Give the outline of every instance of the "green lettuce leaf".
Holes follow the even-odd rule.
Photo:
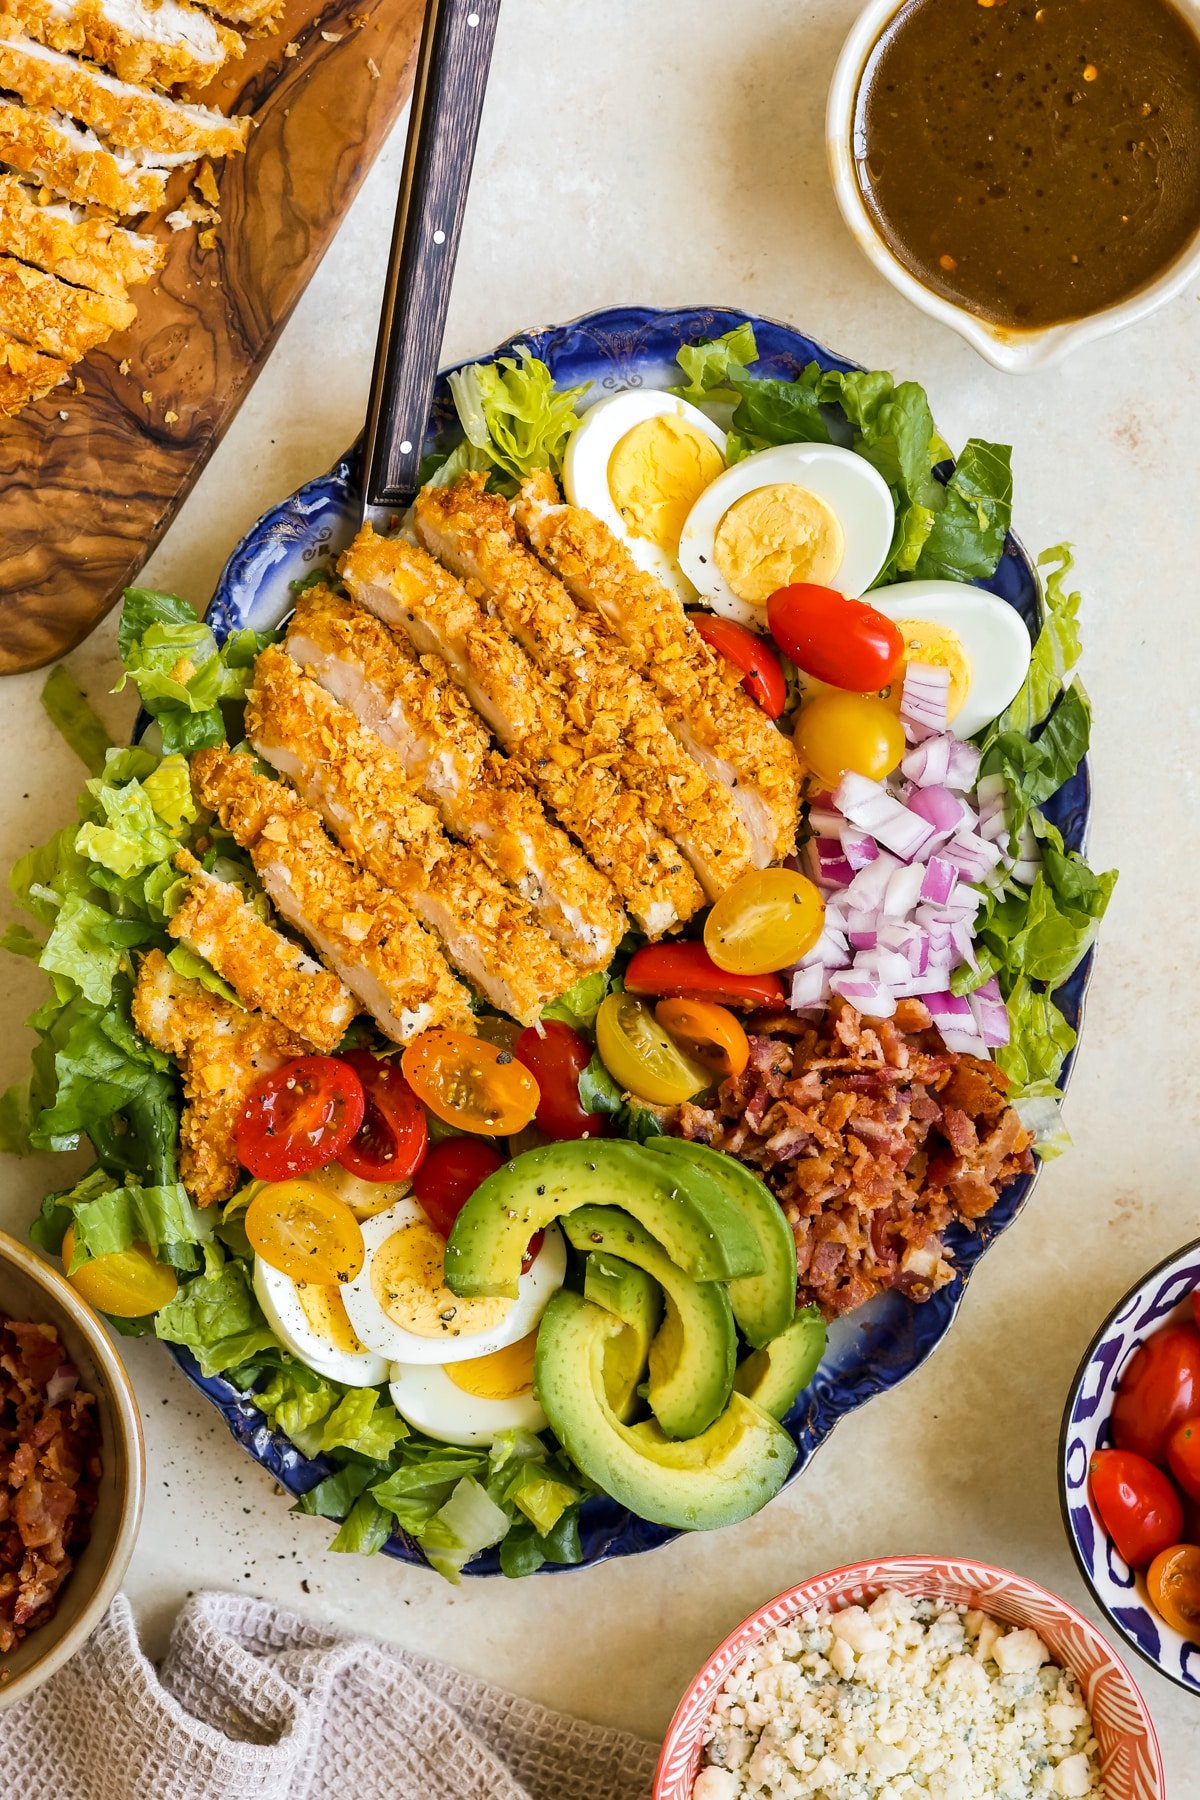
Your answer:
[[[1046,572],[1043,590],[1043,622],[1032,653],[1029,669],[1019,694],[992,727],[985,741],[1012,732],[1027,736],[1046,719],[1078,661],[1081,651],[1079,616],[1081,597],[1078,591],[1067,591],[1066,580],[1074,564],[1069,545],[1063,544],[1041,553],[1037,567]]]
[[[1030,813],[1044,804],[1073,775],[1087,751],[1090,739],[1091,705],[1081,683],[1075,680],[1062,694],[1036,738],[1032,739],[1011,728],[989,737],[980,767],[984,775],[1000,773],[1006,783],[1008,819],[1013,841]]]
[[[965,444],[944,490],[943,502],[934,512],[930,528],[914,570],[916,577],[958,580],[986,577],[994,572],[1001,559],[1011,519],[1013,485],[1010,447],[973,439]]]
[[[141,588],[125,592],[117,643],[126,669],[116,689],[133,680],[145,709],[158,723],[165,753],[188,752],[227,741],[222,702],[243,699],[258,652],[278,634],[257,634],[247,628],[231,634],[219,647],[211,631],[184,600]]]
[[[511,494],[532,471],[547,468],[559,474],[566,443],[579,421],[574,404],[587,391],[585,386],[568,389],[556,388],[548,366],[534,357],[526,347],[518,345],[515,356],[470,366],[449,376],[450,387],[469,451],[452,453],[455,478],[468,468],[487,468],[498,490]]]
[[[67,669],[61,664],[52,671],[43,688],[41,698],[44,709],[67,743],[94,776],[103,771],[106,755],[113,746],[106,728]]]
[[[320,1448],[325,1454],[337,1449],[346,1449],[378,1462],[386,1462],[398,1442],[409,1435],[409,1428],[392,1405],[381,1402],[377,1390],[369,1388],[347,1389],[323,1424],[320,1437]]]
[[[52,1254],[58,1254],[68,1225],[74,1228],[75,1243],[70,1273],[90,1259],[127,1250],[135,1243],[146,1243],[158,1259],[185,1273],[197,1271],[203,1263],[203,1247],[213,1240],[215,1218],[194,1206],[180,1182],[150,1187],[130,1182],[120,1184],[99,1165],[87,1172],[71,1189],[48,1196],[30,1231],[36,1242]]]
[[[592,1026],[599,1008],[609,989],[610,977],[606,971],[596,971],[580,977],[568,991],[544,1008],[542,1014],[543,1019],[561,1021],[580,1031],[588,1031]]]
[[[492,1500],[485,1489],[474,1477],[466,1476],[458,1482],[445,1502],[426,1524],[420,1538],[421,1547],[432,1567],[452,1584],[460,1581],[463,1565],[480,1551],[500,1543],[510,1529],[510,1514]]]
[[[1021,1095],[1043,1084],[1056,1085],[1066,1057],[1075,1045],[1076,1034],[1047,992],[1033,985],[1023,975],[1018,977],[1007,997],[1011,1036],[1009,1045],[996,1050],[994,1059]]]
[[[381,1550],[391,1533],[391,1521],[388,1515],[369,1494],[364,1491],[354,1503],[339,1531],[329,1545],[331,1551],[341,1553],[374,1554]]]
[[[638,1142],[663,1134],[664,1128],[657,1115],[651,1108],[625,1096],[595,1051],[579,1078],[578,1089],[581,1104],[586,1111],[604,1114],[608,1119],[611,1133],[629,1138]]]
[[[345,1520],[354,1503],[371,1481],[379,1478],[379,1466],[369,1462],[347,1464],[322,1480],[300,1497],[292,1510],[299,1513],[339,1521]]]
[[[192,1352],[205,1376],[217,1375],[242,1363],[261,1350],[278,1347],[251,1290],[246,1271],[240,1262],[230,1260],[214,1275],[202,1274],[181,1287],[175,1298],[155,1316],[155,1330],[158,1338],[182,1345]]]

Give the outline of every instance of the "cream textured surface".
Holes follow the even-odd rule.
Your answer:
[[[947,1344],[915,1378],[844,1425],[804,1479],[745,1526],[614,1566],[512,1584],[468,1582],[454,1591],[420,1569],[327,1555],[328,1526],[293,1515],[153,1343],[125,1348],[145,1412],[151,1468],[147,1516],[127,1586],[156,1654],[187,1590],[236,1587],[439,1656],[560,1709],[644,1734],[661,1733],[685,1684],[723,1635],[774,1593],[827,1567],[884,1554],[929,1551],[1010,1566],[1059,1592],[1095,1617],[1065,1543],[1056,1496],[1055,1457],[1061,1410],[1079,1355],[1114,1300],[1159,1259],[1199,1234],[1200,1089],[1194,1043],[1200,1008],[1197,743],[1200,739],[1196,470],[1200,457],[1200,295],[1191,291],[1154,319],[1045,376],[1007,378],[902,301],[857,252],[837,217],[823,162],[823,94],[855,0],[607,0],[605,5],[505,0],[446,344],[448,357],[485,349],[512,331],[614,302],[734,304],[787,319],[857,359],[922,380],[951,443],[975,433],[1014,443],[1018,529],[1032,550],[1073,538],[1085,596],[1086,675],[1095,705],[1095,858],[1124,868],[1108,919],[1068,1114],[1077,1148],[1047,1170],[1027,1213],[985,1260]],[[144,578],[204,603],[229,548],[264,508],[334,460],[361,423],[401,142],[382,158],[253,393]],[[0,850],[6,862],[67,816],[82,773],[41,715],[38,675],[0,684]],[[1162,1738],[1173,1800],[1193,1800],[1200,1761],[1200,1703],[1134,1662]],[[7,1026],[0,1049],[0,1083],[23,1076],[30,1039],[19,1026],[40,992],[27,965],[1,958]],[[71,658],[71,667],[118,731],[132,718],[129,698],[104,699],[117,674],[112,622]],[[45,1190],[65,1183],[61,1161],[4,1165],[0,1221],[20,1231]]]

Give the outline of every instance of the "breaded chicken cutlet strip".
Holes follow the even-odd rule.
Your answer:
[[[600,617],[625,647],[633,665],[671,705],[667,707],[667,721],[685,748],[729,790],[745,821],[759,868],[783,858],[794,850],[799,806],[800,768],[792,745],[742,688],[740,675],[714,655],[696,632],[678,596],[636,565],[624,544],[591,513],[562,503],[550,473],[542,471],[524,483],[513,511],[534,549],[579,603]]]
[[[591,742],[614,756],[613,768],[624,786],[637,794],[649,819],[680,847],[709,898],[716,898],[752,865],[751,843],[743,821],[728,791],[683,748],[671,732],[655,691],[630,667],[628,658],[606,628],[582,613],[563,586],[520,542],[514,521],[502,498],[485,490],[482,476],[468,475],[451,487],[427,487],[418,494],[413,514],[419,542],[454,573],[481,586],[488,603],[545,677],[561,692],[569,714],[586,728]]]
[[[14,175],[0,175],[0,251],[79,287],[117,299],[125,299],[127,286],[147,279],[161,268],[165,251],[153,237],[128,232],[102,217],[72,218],[69,209],[38,205],[24,186]]]
[[[224,1201],[237,1189],[240,1163],[234,1136],[235,1123],[255,1083],[285,1062],[307,1053],[310,1046],[272,1019],[236,1007],[174,971],[161,951],[152,949],[142,961],[133,993],[132,1014],[137,1031],[155,1048],[177,1060],[182,1070],[185,1101],[181,1124],[180,1174],[187,1192],[202,1207]]]
[[[134,216],[160,208],[165,198],[167,176],[163,169],[144,168],[129,157],[105,149],[93,135],[61,115],[41,115],[12,100],[0,99],[0,163],[16,170],[70,202],[98,207],[119,215]]]
[[[89,57],[124,81],[168,88],[186,82],[201,84],[211,79],[229,59],[242,56],[245,46],[237,33],[181,0],[0,0],[0,28],[8,35],[15,25],[17,31],[56,51]]]
[[[264,1013],[320,1051],[329,1052],[338,1045],[359,1008],[348,988],[304,951],[262,919],[236,886],[207,873],[191,854],[181,852],[174,865],[188,877],[188,894],[167,924],[168,932],[195,952],[225,980],[248,1007]]]
[[[90,293],[8,257],[0,255],[0,327],[18,339],[68,363],[77,361],[99,342],[130,324],[137,311],[131,301]]]
[[[216,749],[197,752],[190,767],[196,794],[249,853],[263,887],[281,917],[298,930],[359,1000],[389,1038],[402,1044],[429,1026],[469,1026],[472,1018],[467,993],[455,979],[438,946],[407,907],[367,873],[358,871],[328,837],[317,815],[289,789],[256,772],[252,758]]]
[[[372,614],[321,585],[301,594],[287,632],[286,651],[401,759],[405,772],[439,813],[447,831],[473,845],[531,907],[540,922],[582,969],[607,966],[625,929],[626,921],[611,881],[592,866],[564,831],[550,820],[536,794],[508,760],[493,749],[488,734],[438,657],[419,658],[405,638],[391,631]]]
[[[252,31],[257,35],[267,32],[275,27],[283,8],[283,0],[197,0],[204,10]]]
[[[611,880],[638,926],[655,939],[690,918],[704,903],[703,891],[678,850],[646,817],[640,799],[622,786],[612,766],[616,755],[598,745],[569,716],[562,699],[503,628],[464,588],[423,550],[399,538],[382,539],[367,524],[344,555],[338,568],[352,596],[387,624],[404,631],[419,653],[439,655],[474,707],[559,820]]]
[[[353,859],[399,896],[440,940],[452,964],[492,1006],[529,1026],[577,980],[578,970],[532,916],[531,911],[476,852],[445,837],[435,809],[417,797],[399,758],[280,649],[271,647],[260,653],[247,703],[245,730],[257,753],[291,781]]]
[[[69,365],[60,358],[45,354],[0,330],[0,417],[18,413],[25,405],[44,396],[60,383],[68,372]]]
[[[109,146],[137,151],[156,161],[172,157],[222,156],[243,150],[250,123],[248,118],[227,118],[219,112],[128,84],[88,64],[27,39],[0,35],[0,87],[16,93],[29,106],[66,115],[95,131]]]

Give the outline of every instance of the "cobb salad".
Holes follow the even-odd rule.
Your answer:
[[[429,459],[418,500],[395,536],[363,530],[336,564],[302,583],[280,631],[215,638],[184,601],[138,589],[126,595],[118,646],[152,724],[134,748],[117,749],[62,669],[48,681],[45,702],[90,769],[78,820],[20,861],[10,885],[41,928],[11,927],[4,942],[50,975],[28,1087],[3,1097],[3,1147],[94,1151],[89,1173],[45,1202],[32,1234],[120,1331],[158,1334],[248,1396],[270,1426],[329,1470],[297,1505],[339,1523],[334,1549],[372,1551],[399,1530],[448,1578],[493,1544],[507,1575],[579,1559],[578,1508],[597,1490],[657,1524],[702,1529],[746,1517],[779,1490],[794,1461],[786,1419],[818,1367],[828,1321],[891,1288],[919,1303],[954,1277],[946,1226],[983,1218],[1008,1180],[1065,1143],[1055,1085],[1074,1038],[1052,995],[1086,953],[1116,876],[1094,874],[1041,813],[1086,752],[1089,724],[1067,550],[1047,554],[1043,626],[1035,642],[1008,603],[977,586],[1001,560],[1012,503],[1007,449],[972,440],[952,467],[921,388],[878,372],[799,370],[790,381],[759,376],[751,328],[682,350],[679,389],[623,391],[589,406],[527,353],[453,376],[461,434]]]

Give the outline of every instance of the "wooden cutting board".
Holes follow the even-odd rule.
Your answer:
[[[418,0],[288,0],[279,36],[247,42],[247,55],[194,97],[227,112],[249,113],[256,122],[246,154],[217,165],[221,219],[212,249],[203,249],[196,229],[173,233],[160,219],[146,222],[169,246],[166,266],[157,281],[132,290],[139,314],[131,328],[91,353],[52,394],[14,418],[0,420],[0,674],[29,670],[56,658],[83,638],[109,610],[164,533],[261,369],[283,325],[318,264],[410,90],[424,4]],[[165,212],[180,204],[190,178],[182,172],[173,179]]]

